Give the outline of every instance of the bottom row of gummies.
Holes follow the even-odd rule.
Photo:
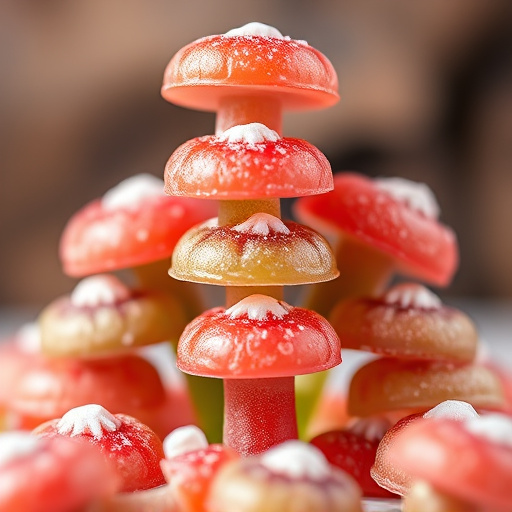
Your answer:
[[[256,456],[242,457],[222,444],[209,444],[201,430],[194,426],[177,428],[162,441],[151,429],[130,416],[111,413],[99,405],[90,404],[67,411],[62,418],[43,423],[31,433],[16,431],[0,434],[0,509],[4,512],[122,512],[232,512],[362,512],[361,491],[354,479],[334,464],[316,446],[300,441],[286,441]],[[512,418],[496,413],[479,416],[468,403],[448,400],[424,414],[417,414],[403,419],[386,433],[378,449],[372,475],[379,484],[406,497],[403,509],[408,512],[435,510],[440,512],[479,511],[508,512],[512,501]],[[354,453],[354,464],[361,454]]]

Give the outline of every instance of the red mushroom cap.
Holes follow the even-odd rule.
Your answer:
[[[294,308],[283,302],[263,295],[252,295],[244,299],[229,309],[215,308],[205,312],[188,325],[179,341],[177,365],[182,371],[196,375],[224,378],[255,378],[284,377],[317,372],[333,367],[341,362],[341,355],[339,341],[333,329],[324,318],[312,311],[300,308]]]
[[[431,217],[411,206],[404,200],[393,197],[386,188],[381,187],[376,181],[354,173],[343,173],[334,176],[334,191],[320,197],[308,197],[299,199],[295,205],[295,212],[300,219],[321,232],[340,233],[347,237],[355,239],[393,257],[399,270],[406,274],[437,285],[443,286],[449,283],[457,267],[458,261],[458,250],[456,238],[452,230]]]
[[[163,192],[163,181],[161,185],[161,193],[149,193],[130,201],[130,194],[126,194],[126,200],[112,200],[113,192],[131,180],[133,185],[138,176],[123,182],[106,194],[102,199],[91,202],[73,216],[65,227],[60,244],[60,255],[66,274],[76,277],[147,264],[170,257],[177,241],[188,228],[215,215],[215,211],[209,203],[182,198],[166,197]],[[120,189],[121,197],[124,191]]]
[[[183,144],[171,155],[165,170],[165,190],[167,194],[216,199],[254,199],[272,197],[294,197],[329,192],[333,187],[332,174],[329,162],[320,150],[303,140],[291,138],[280,138],[276,133],[260,123],[251,123],[246,125],[235,126],[227,130],[220,136],[206,136],[193,139]]]
[[[326,57],[303,41],[293,40],[283,36],[274,28],[271,35],[256,35],[252,31],[238,32],[246,35],[233,35],[229,34],[209,36],[195,41],[181,49],[172,59],[166,68],[162,88],[162,95],[166,100],[181,106],[201,110],[216,110],[222,98],[229,95],[242,95],[249,96],[268,95],[281,101],[288,110],[300,110],[324,108],[335,104],[339,98],[337,91],[338,85],[337,75],[332,65]]]

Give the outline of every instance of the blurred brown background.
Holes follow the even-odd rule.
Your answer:
[[[158,94],[166,62],[180,47],[201,36],[223,32],[253,20],[276,26],[284,35],[306,40],[330,58],[339,74],[342,101],[331,110],[286,115],[284,135],[305,138],[325,152],[335,170],[356,170],[372,175],[396,175],[428,183],[435,192],[442,207],[442,220],[458,232],[462,257],[461,268],[447,294],[493,298],[512,298],[512,3],[508,0],[338,0],[193,1],[79,0],[8,0],[0,3],[0,155],[1,159],[0,212],[0,304],[41,306],[73,287],[74,281],[62,275],[57,255],[58,238],[69,216],[125,177],[144,171],[161,177],[167,158],[179,144],[195,136],[213,132],[213,115],[185,110],[166,103]]]

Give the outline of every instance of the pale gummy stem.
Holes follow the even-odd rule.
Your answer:
[[[0,467],[6,466],[9,462],[30,454],[36,451],[40,443],[40,439],[28,432],[22,431],[14,431],[10,432],[5,432],[0,434]]]
[[[98,274],[84,279],[76,286],[71,295],[70,299],[73,306],[78,307],[88,307],[109,306],[121,302],[130,298],[131,294],[129,288],[124,285],[119,279],[112,275],[106,274]]]
[[[380,178],[375,180],[375,183],[378,188],[392,196],[395,200],[403,202],[408,205],[411,209],[415,210],[421,213],[425,216],[432,219],[437,219],[440,214],[440,208],[433,192],[426,184],[415,182],[401,178]]]
[[[441,299],[427,288],[417,283],[403,283],[393,287],[386,292],[383,297],[384,302],[389,305],[395,305],[404,308],[413,308],[429,310],[437,310],[442,307],[442,303]]]
[[[291,311],[292,307],[286,303],[269,296],[257,294],[246,297],[225,311],[225,314],[232,319],[236,319],[245,316],[252,320],[264,321],[270,316],[281,319]]]
[[[122,181],[117,185],[105,193],[102,199],[102,205],[105,210],[111,211],[123,208],[136,208],[143,200],[154,197],[165,196],[164,189],[164,181],[152,175],[143,173],[133,176]]]
[[[232,36],[257,36],[270,37],[282,39],[285,39],[281,32],[276,28],[269,25],[258,22],[250,22],[240,27],[232,29],[225,33],[224,35],[229,37]]]
[[[315,447],[305,442],[294,440],[290,440],[268,450],[260,458],[260,463],[266,468],[274,473],[286,476],[293,479],[308,478],[312,480],[319,481],[326,479],[331,474],[330,465],[322,452]]]
[[[218,140],[222,142],[233,143],[243,143],[252,146],[263,143],[270,142],[276,142],[281,138],[277,132],[269,128],[264,124],[255,122],[247,124],[234,126],[228,129],[218,136]]]
[[[118,430],[122,423],[121,421],[100,405],[94,404],[90,404],[69,410],[59,421],[57,425],[58,433],[62,435],[69,435],[71,437],[88,433],[99,439],[103,438],[104,432],[114,432]]]
[[[242,223],[235,226],[231,229],[240,233],[247,233],[265,236],[269,235],[271,232],[289,235],[290,231],[282,221],[278,218],[269,214],[260,212],[252,215],[252,216]]]
[[[462,421],[473,418],[478,418],[479,416],[473,406],[466,402],[455,400],[447,400],[439,404],[425,413],[422,418],[429,419],[451,419],[459,421]]]
[[[203,431],[199,428],[193,425],[189,425],[187,426],[179,427],[166,436],[163,442],[164,452],[167,460],[182,454],[207,448],[208,446],[208,441]]]

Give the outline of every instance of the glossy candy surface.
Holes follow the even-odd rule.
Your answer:
[[[259,213],[252,216],[243,223],[219,227],[215,219],[191,229],[179,241],[174,252],[170,274],[177,279],[219,285],[245,286],[290,285],[304,284],[332,279],[338,275],[333,253],[325,239],[310,229],[291,222],[283,222],[274,216]]]
[[[85,440],[97,447],[115,470],[122,483],[120,491],[127,492],[153,488],[165,482],[159,463],[164,457],[162,442],[151,429],[133,417],[122,414],[111,415],[108,411],[98,406],[89,405],[69,411],[60,419],[53,420],[41,425],[34,430],[35,435],[45,438],[64,436]]]
[[[326,57],[303,41],[297,41],[283,36],[274,29],[270,36],[262,35],[215,35],[200,39],[184,47],[172,58],[165,71],[162,89],[162,95],[166,100],[184,107],[203,110],[217,110],[223,98],[232,95],[255,97],[267,95],[283,104],[288,109],[301,110],[315,108],[324,108],[332,105],[338,101],[338,81],[333,67]]]
[[[367,416],[392,410],[403,409],[413,411],[426,410],[446,400],[452,399],[467,401],[475,407],[494,409],[501,409],[505,404],[501,383],[494,373],[483,366],[474,364],[458,365],[434,361],[406,360],[383,358],[368,363],[357,371],[350,384],[348,410],[353,416]]]
[[[346,237],[355,239],[393,257],[398,271],[441,286],[449,283],[458,264],[458,252],[456,239],[452,230],[393,196],[371,179],[352,173],[341,173],[334,176],[334,191],[321,196],[301,198],[294,207],[300,219],[323,233],[343,233]]]
[[[195,197],[206,199],[249,199],[295,197],[313,194],[321,194],[333,189],[331,168],[327,159],[317,148],[304,140],[288,138],[261,139],[254,142],[243,140],[230,141],[222,136],[205,136],[188,141],[175,150],[167,163],[165,171],[165,192],[171,195]]]
[[[324,370],[341,363],[339,341],[332,328],[324,318],[312,311],[292,307],[283,302],[264,296],[254,295],[244,299],[240,310],[215,308],[205,312],[190,323],[182,334],[178,346],[178,366],[181,370],[192,374],[232,379],[242,379],[292,376]]]

